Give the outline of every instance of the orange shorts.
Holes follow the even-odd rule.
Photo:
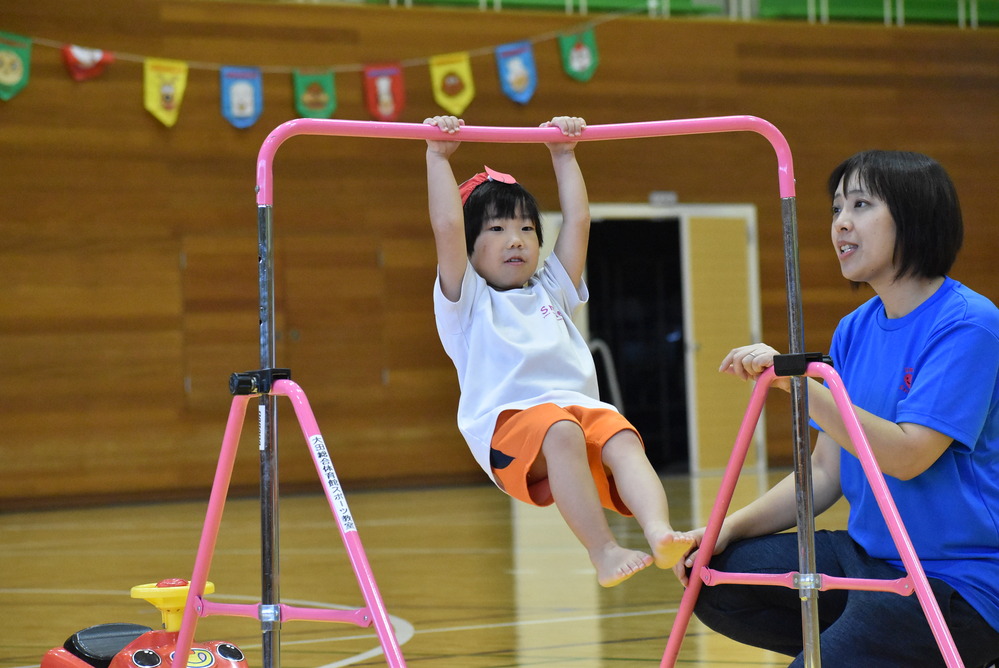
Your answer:
[[[637,430],[617,411],[576,406],[561,407],[549,402],[521,410],[506,410],[499,415],[491,444],[490,457],[493,473],[499,487],[516,499],[538,506],[550,506],[553,502],[547,479],[528,483],[528,473],[540,452],[543,441],[550,427],[557,422],[565,420],[578,424],[583,430],[590,470],[603,507],[631,517],[631,513],[620,497],[612,478],[602,464],[601,451],[610,438],[622,431],[631,431],[641,440]]]

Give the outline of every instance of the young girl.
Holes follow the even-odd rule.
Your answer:
[[[513,177],[489,169],[458,186],[448,160],[457,148],[462,122],[453,116],[425,119],[444,133],[441,140],[427,141],[429,209],[438,255],[435,307],[439,336],[458,373],[461,392],[457,423],[477,461],[499,488],[523,502],[544,507],[554,502],[573,533],[585,547],[602,586],[614,586],[655,562],[661,568],[671,568],[691,546],[691,538],[670,528],[666,497],[660,480],[647,459],[640,436],[616,409],[598,399],[595,367],[588,346],[572,322],[572,312],[589,297],[582,279],[589,231],[589,211],[585,185],[574,154],[575,141],[548,142],[556,178],[564,222],[551,256],[538,268],[541,231],[537,202]],[[653,554],[619,546],[610,530],[603,507],[638,519]],[[577,137],[585,130],[585,122],[581,118],[557,117],[541,126],[557,126],[566,137]]]
[[[833,171],[827,185],[832,201],[832,242],[843,276],[855,284],[867,283],[877,295],[841,321],[834,334],[831,353],[965,664],[978,667],[999,657],[999,311],[992,302],[947,276],[962,242],[962,219],[955,188],[942,166],[917,153],[872,151],[852,156]],[[810,378],[807,383],[810,417],[819,431],[812,456],[814,507],[819,514],[844,494],[851,505],[847,530],[816,533],[817,572],[840,577],[896,579],[904,568],[827,387]],[[944,662],[917,598],[887,592],[825,591],[818,596],[821,659],[830,666],[944,666]],[[792,666],[803,665],[798,593],[780,587],[724,586],[703,588],[695,613],[716,631],[745,643],[796,656]],[[795,526],[795,485],[790,477],[724,521],[711,567],[730,572],[790,572],[798,569],[797,535],[775,533]],[[724,359],[720,370],[752,380],[773,363],[776,351],[763,343],[735,348]],[[694,554],[675,569],[684,584]],[[693,532],[699,543],[704,530]],[[779,384],[788,391],[789,378]]]

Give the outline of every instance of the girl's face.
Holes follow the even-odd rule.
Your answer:
[[[865,184],[855,175],[851,175],[848,183],[840,182],[833,198],[831,236],[844,277],[852,281],[869,284],[876,291],[891,284],[895,279],[894,251],[896,236],[895,223],[885,202],[868,191]]]
[[[475,241],[470,259],[473,269],[493,287],[500,290],[507,290],[523,287],[537,269],[540,248],[534,222],[525,216],[516,218],[492,219],[484,221],[482,230]]]

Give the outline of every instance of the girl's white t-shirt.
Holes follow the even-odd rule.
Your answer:
[[[595,365],[589,347],[571,319],[572,312],[589,298],[585,283],[577,290],[558,259],[552,253],[524,288],[502,291],[493,288],[467,264],[458,301],[453,303],[443,295],[438,277],[434,291],[435,313],[439,336],[457,371],[461,393],[458,409],[458,426],[479,465],[494,480],[490,464],[490,446],[497,418],[503,410],[526,408],[543,403],[615,409],[599,399]]]

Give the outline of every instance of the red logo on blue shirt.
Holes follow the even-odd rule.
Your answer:
[[[910,367],[904,369],[903,384],[899,388],[902,392],[908,393],[912,386],[913,374],[914,369]]]

